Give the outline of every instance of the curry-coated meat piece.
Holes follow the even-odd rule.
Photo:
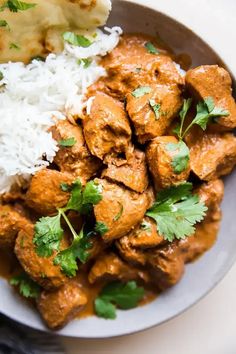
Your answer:
[[[196,226],[196,230],[195,234],[182,240],[180,240],[178,246],[182,254],[185,263],[192,262],[213,246],[217,238],[217,235],[219,231],[220,223],[219,221],[211,221],[209,218],[200,223]]]
[[[204,65],[193,69],[189,70],[186,75],[186,83],[187,87],[197,100],[203,100],[209,97],[213,98],[215,106],[226,110],[229,112],[229,116],[223,116],[217,119],[217,124],[212,124],[210,128],[218,131],[227,130],[231,130],[236,127],[236,104],[234,99],[232,95],[232,82],[231,78],[229,74],[225,69],[220,67],[217,65]]]
[[[180,93],[180,91],[177,86],[162,85],[158,84],[149,87],[150,93],[143,94],[141,97],[137,97],[134,91],[127,95],[127,105],[126,107],[130,118],[133,124],[138,141],[142,144],[156,137],[164,135],[167,129],[177,115],[182,105],[182,99]]]
[[[174,157],[178,154],[178,150],[174,150],[170,148],[171,144],[177,144],[178,140],[173,136],[163,136],[153,139],[149,144],[146,151],[147,163],[153,179],[156,190],[159,190],[170,186],[187,180],[189,176],[190,171],[190,167],[189,162],[185,170],[180,173],[175,172],[173,162]]]
[[[191,138],[188,137],[188,145],[190,149],[190,166],[192,171],[202,180],[209,181],[230,173],[234,167],[236,163],[236,138],[233,134],[229,133],[219,134],[212,133],[208,133],[204,132],[204,133],[196,135],[191,134]]]
[[[144,86],[154,84],[175,85],[182,87],[183,83],[183,79],[178,71],[176,66],[168,53],[163,48],[162,50],[158,49],[157,53],[152,53],[144,46],[151,42],[157,49],[159,45],[148,36],[131,34],[122,36],[119,44],[111,53],[107,55],[103,61],[103,64],[108,73],[108,77],[102,80],[105,90],[115,97],[122,99],[130,92],[140,86]]]
[[[104,179],[99,179],[97,183],[101,184],[103,189],[102,194],[102,199],[94,208],[95,217],[97,222],[103,222],[109,230],[104,234],[102,236],[105,242],[109,242],[125,235],[142,220],[146,211],[149,207],[151,202],[151,198],[148,191],[141,194],[125,188],[117,184],[108,181]]]
[[[201,202],[205,202],[204,203],[208,209],[206,215],[205,220],[212,221],[219,221],[221,218],[221,213],[220,204],[223,198],[224,194],[224,184],[222,180],[218,179],[216,179],[202,184],[200,187],[196,188],[194,192],[199,196]]]
[[[0,205],[0,249],[12,249],[14,248],[15,240],[20,229],[21,229],[26,225],[27,225],[29,221],[15,210],[12,206],[8,205]]]
[[[144,251],[145,249],[154,248],[161,245],[165,242],[163,238],[157,231],[157,227],[155,221],[148,217],[144,217],[141,223],[129,233],[125,236],[116,241],[116,246],[122,258],[131,263],[136,264],[145,265],[147,261],[147,257]]]
[[[32,178],[29,188],[26,195],[26,202],[29,207],[33,209],[37,212],[43,215],[49,215],[55,213],[57,208],[65,206],[67,204],[70,194],[61,190],[61,184],[64,183],[71,184],[75,179],[72,175],[54,170],[47,169],[43,169],[35,174]]]
[[[81,126],[71,124],[68,120],[61,120],[56,123],[56,125],[51,128],[53,138],[59,143],[59,150],[55,156],[54,161],[60,169],[61,172],[67,172],[73,174],[75,178],[79,178],[84,185],[97,171],[100,167],[101,163],[99,159],[91,155],[86,145]],[[74,145],[68,147],[60,146],[60,142],[61,142],[74,138]]]
[[[129,146],[131,138],[131,130],[128,118],[124,109],[124,105],[111,97],[102,93],[97,93],[92,102],[90,113],[83,120],[83,129],[86,142],[91,153],[99,158],[108,162],[113,156],[115,157],[120,154],[124,153],[125,154]]]
[[[140,150],[135,149],[129,152],[127,159],[122,164],[118,166],[113,164],[109,164],[107,168],[103,172],[101,177],[106,178],[115,182],[121,183],[125,186],[137,192],[142,193],[147,189],[149,181],[148,180],[148,174],[145,156],[145,153]]]
[[[184,261],[178,246],[174,242],[161,248],[152,249],[147,251],[147,262],[150,267],[150,274],[152,282],[160,289],[163,290],[174,285],[179,281],[183,274],[184,270]]]
[[[30,224],[23,228],[19,233],[16,239],[15,248],[15,253],[20,263],[24,270],[31,278],[45,289],[52,290],[59,287],[63,285],[67,280],[66,276],[61,273],[60,267],[53,264],[53,261],[55,257],[55,254],[47,258],[38,256],[36,252],[34,242],[33,244],[34,230],[34,225]],[[66,240],[62,240],[61,245],[61,250],[69,246]]]
[[[130,280],[142,280],[146,282],[150,279],[147,272],[132,266],[126,263],[119,258],[116,254],[112,253],[108,253],[106,254],[102,254],[96,261],[92,267],[89,273],[88,279],[91,284],[104,280],[108,281],[113,280],[127,281]]]
[[[58,289],[50,292],[45,290],[42,291],[37,301],[37,306],[40,313],[47,325],[51,329],[58,329],[63,327],[70,321],[75,318],[84,307],[87,302],[87,297],[77,280],[70,280],[64,285]]]

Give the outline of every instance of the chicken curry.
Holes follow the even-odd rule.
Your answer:
[[[34,174],[28,185],[14,188],[1,196],[0,215],[0,249],[5,258],[2,273],[10,279],[10,283],[24,295],[30,297],[46,323],[52,329],[61,328],[73,318],[95,313],[104,318],[116,318],[116,308],[128,309],[151,300],[161,292],[176,284],[183,276],[185,264],[194,260],[212,247],[216,239],[220,224],[221,214],[220,204],[224,193],[224,185],[221,177],[230,173],[236,164],[236,138],[233,133],[236,123],[236,107],[232,92],[230,75],[225,69],[215,65],[206,65],[188,70],[185,75],[176,64],[175,55],[158,43],[155,38],[139,34],[127,34],[122,37],[118,46],[101,61],[108,74],[87,89],[87,98],[90,104],[81,116],[59,121],[51,129],[52,136],[58,143],[59,149],[52,164]]]

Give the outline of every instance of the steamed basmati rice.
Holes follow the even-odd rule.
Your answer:
[[[48,55],[45,62],[34,60],[28,66],[21,63],[9,63],[0,65],[0,71],[3,75],[0,85],[3,89],[0,93],[0,194],[9,191],[13,183],[20,183],[22,178],[27,179],[37,171],[48,165],[53,159],[58,149],[57,145],[48,129],[55,124],[55,119],[65,119],[67,114],[79,115],[85,106],[84,97],[87,88],[100,77],[106,75],[105,69],[99,65],[99,59],[115,48],[119,41],[119,37],[122,32],[118,26],[111,29],[105,28],[105,33],[100,30],[96,31],[95,39],[92,45],[86,48],[78,47],[65,43],[64,53],[58,55],[52,54]],[[78,59],[88,58],[92,60],[91,65],[87,68],[83,68],[83,62],[78,63]]]

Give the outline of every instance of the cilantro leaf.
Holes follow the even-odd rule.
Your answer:
[[[132,96],[136,98],[139,98],[145,95],[145,94],[149,94],[151,91],[151,87],[147,86],[141,86],[139,87],[132,92]]]
[[[91,248],[92,244],[87,238],[89,238],[84,235],[83,229],[82,227],[82,229],[79,234],[80,235],[76,235],[70,247],[58,253],[54,260],[54,264],[56,265],[60,265],[61,271],[69,277],[74,277],[78,268],[77,260],[79,259],[82,263],[86,262],[89,256],[89,254],[88,250]]]
[[[83,191],[81,182],[78,180],[72,184],[71,189],[71,196],[69,201],[66,207],[64,208],[67,210],[72,210],[77,211],[83,214],[87,214],[91,211],[92,205],[96,205],[102,198],[102,186],[98,184],[97,184],[93,181],[88,182],[85,187]]]
[[[95,227],[95,231],[101,235],[105,234],[109,229],[108,228],[106,224],[102,222],[97,221]]]
[[[60,185],[60,187],[63,192],[67,192],[71,191],[71,186],[69,184],[62,182]]]
[[[97,297],[94,303],[95,311],[98,317],[101,317],[107,319],[115,319],[116,317],[116,307],[111,302],[107,301],[100,297]]]
[[[80,65],[82,64],[84,69],[88,68],[91,64],[92,63],[92,59],[88,58],[83,58],[85,59],[80,59],[78,60],[78,64]]]
[[[228,111],[222,108],[218,107],[216,107],[214,101],[212,97],[207,97],[207,98],[197,104],[197,113],[195,117],[190,124],[182,134],[182,130],[181,130],[178,138],[183,139],[184,137],[191,128],[195,124],[199,126],[204,130],[206,130],[208,123],[215,120],[216,118],[229,115]]]
[[[51,217],[44,217],[40,218],[38,222],[35,225],[35,232],[34,236],[33,241],[36,247],[36,253],[41,257],[50,257],[53,253],[54,250],[58,250],[60,245],[61,240],[63,235],[63,230],[61,227],[60,221],[61,217],[61,213],[58,213],[58,215]]]
[[[123,205],[124,204],[122,204],[119,202],[118,202],[120,206],[120,209],[116,216],[113,218],[113,221],[118,221],[121,217],[123,213],[124,208]]]
[[[10,43],[9,48],[9,49],[13,49],[20,50],[21,48],[15,43]]]
[[[77,142],[75,138],[74,137],[70,137],[72,138],[64,139],[59,141],[58,144],[63,147],[70,147],[74,146]]]
[[[192,185],[191,183],[187,182],[165,189],[158,194],[156,201],[151,208],[147,211],[146,215],[156,220],[158,232],[163,236],[165,240],[172,242],[175,238],[179,239],[183,239],[188,236],[191,236],[195,231],[194,225],[203,220],[207,207],[203,203],[199,202],[198,196],[191,193]]]
[[[4,20],[0,20],[0,27],[9,27],[8,22]]]
[[[70,187],[71,195],[67,205],[66,205],[65,209],[68,210],[80,211],[80,210],[82,203],[83,198],[82,195],[82,185],[80,181],[81,180],[76,180],[75,183],[74,181]]]
[[[36,298],[39,296],[40,292],[40,286],[31,279],[26,273],[22,273],[22,274],[15,276],[10,279],[10,284],[14,286],[18,286],[20,294],[27,298]]]
[[[67,32],[63,33],[63,39],[70,44],[75,46],[79,46],[85,48],[86,48],[92,45],[92,43],[89,39],[82,35],[78,35],[72,32]]]
[[[154,54],[159,54],[159,52],[156,48],[151,42],[147,42],[145,45],[145,47],[149,53]]]
[[[38,4],[34,3],[28,3],[17,0],[8,0],[1,6],[0,11],[2,11],[7,8],[12,12],[24,11],[29,9],[32,8],[33,8]]]
[[[120,281],[115,281],[105,286],[95,301],[95,311],[98,316],[101,317],[113,319],[116,317],[114,305],[122,309],[130,309],[136,307],[139,301],[143,298],[144,294],[144,290],[142,287],[138,287],[135,281],[130,281],[126,283],[118,282]]]
[[[178,174],[182,173],[188,166],[188,165],[190,158],[190,152],[188,147],[182,140],[177,143],[168,143],[166,147],[169,151],[175,151],[176,153],[173,158],[171,164],[175,173]]]
[[[143,220],[140,225],[141,229],[145,231],[151,231],[151,225],[148,221],[144,220]]]
[[[159,114],[161,106],[158,102],[158,104],[154,101],[156,100],[149,100],[149,104],[153,111],[154,111],[156,119],[157,121],[159,118]]]

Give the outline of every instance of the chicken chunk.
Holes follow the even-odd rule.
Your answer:
[[[183,274],[184,270],[184,261],[178,246],[174,243],[169,244],[162,248],[158,248],[147,251],[147,261],[150,268],[150,274],[152,281],[159,289],[163,290],[174,285],[179,281]]]
[[[145,155],[141,150],[135,149],[134,151],[130,152],[126,162],[125,160],[123,165],[117,166],[113,164],[109,164],[107,169],[103,170],[102,177],[120,183],[134,191],[141,193],[147,189],[148,185],[148,173],[145,159]]]
[[[203,184],[194,191],[199,195],[200,199],[200,201],[204,202],[208,209],[207,214],[205,218],[205,220],[212,221],[218,221],[221,219],[221,215],[220,204],[223,198],[224,194],[224,184],[222,180],[218,179],[216,179]]]
[[[192,135],[191,139],[188,138],[188,145],[190,148],[190,166],[192,171],[202,180],[209,181],[230,173],[234,167],[236,163],[236,138],[233,134],[227,133],[221,134],[223,135],[208,133],[203,133],[198,135]]]
[[[196,231],[194,235],[179,241],[179,248],[182,254],[185,263],[192,262],[213,246],[216,240],[220,225],[219,221],[205,220],[196,226]]]
[[[67,280],[66,276],[62,274],[59,267],[53,264],[54,255],[48,258],[38,256],[35,250],[35,246],[33,242],[34,230],[34,226],[30,224],[23,229],[19,232],[16,240],[15,247],[15,253],[20,263],[25,271],[31,278],[45,289],[52,290],[59,287],[63,285]],[[63,249],[69,246],[64,239],[61,244],[62,249]]]
[[[119,45],[103,60],[103,64],[108,73],[108,77],[102,80],[104,84],[104,89],[112,95],[120,99],[124,99],[125,96],[139,86],[162,84],[183,86],[183,80],[169,54],[168,55],[164,48],[160,49],[157,43],[153,42],[153,38],[145,35],[140,36],[140,35],[131,34],[129,35],[124,35],[120,41]],[[150,53],[145,45],[151,41],[158,50],[158,55],[154,53]],[[127,45],[130,50],[127,52]]]
[[[81,310],[83,309],[87,302],[87,297],[76,280],[69,281],[60,288],[52,292],[50,292],[43,290],[37,302],[37,306],[40,313],[47,325],[51,329],[57,329],[61,328],[78,315]]]
[[[173,120],[177,115],[182,105],[182,99],[180,95],[180,91],[177,86],[159,85],[149,86],[151,92],[136,98],[134,92],[127,95],[127,110],[131,120],[134,125],[135,131],[138,141],[142,144],[156,137],[163,135]],[[153,107],[156,105],[156,114]]]
[[[102,199],[94,208],[95,217],[97,222],[103,222],[109,230],[102,236],[105,242],[108,242],[121,237],[125,235],[142,220],[146,211],[150,205],[151,201],[151,197],[148,191],[141,194],[131,191],[123,187],[105,180],[99,179],[98,183],[102,185],[103,189],[102,195]]]
[[[131,138],[131,130],[127,116],[124,109],[123,104],[109,96],[102,93],[97,93],[92,103],[90,113],[83,121],[83,129],[86,142],[91,153],[101,159],[109,162],[113,157],[123,153],[125,154],[129,146]]]
[[[11,206],[5,205],[0,205],[0,249],[12,249],[14,248],[15,240],[20,229],[27,225],[28,221],[26,218],[21,215],[15,210]]]
[[[150,279],[147,272],[139,269],[127,264],[121,260],[118,256],[113,253],[108,253],[102,255],[98,258],[93,266],[90,271],[88,278],[90,283],[92,284],[98,281],[105,280],[118,280],[122,281],[135,280],[142,280],[146,282]]]
[[[43,215],[49,215],[55,213],[57,208],[65,206],[67,204],[69,197],[69,193],[62,191],[61,187],[60,187],[62,183],[66,183],[71,184],[75,179],[73,176],[66,173],[59,172],[55,170],[43,169],[35,174],[32,179],[28,190],[26,196],[26,202],[29,207],[33,209],[37,212]]]
[[[159,137],[150,142],[147,148],[146,153],[147,160],[149,168],[153,178],[156,190],[159,190],[163,188],[166,188],[174,184],[182,182],[187,180],[189,176],[190,171],[190,167],[189,163],[185,170],[180,173],[176,173],[172,165],[173,163],[173,159],[178,152],[178,150],[172,151],[174,150],[168,148],[169,144],[177,144],[178,140],[173,136],[162,136],[164,137]]]
[[[198,100],[203,100],[209,97],[213,98],[215,106],[226,110],[229,112],[229,116],[223,116],[217,119],[217,124],[212,124],[212,128],[219,130],[231,130],[236,127],[236,104],[234,99],[232,95],[232,81],[229,74],[226,70],[222,68],[217,65],[205,65],[189,70],[186,75],[186,83],[187,87],[195,97]]]
[[[116,241],[116,245],[122,258],[129,262],[136,264],[145,265],[147,260],[146,254],[143,250],[157,247],[165,242],[162,236],[158,234],[156,225],[155,221],[148,217],[145,217],[140,225],[133,230],[127,235],[123,237]]]
[[[91,177],[95,175],[101,164],[100,160],[95,157],[91,155],[86,145],[81,126],[76,125],[72,125],[68,120],[63,120],[56,123],[57,124],[51,128],[53,138],[59,142],[67,139],[74,138],[76,143],[70,147],[65,147],[61,146],[54,159],[54,161],[60,169],[61,172],[67,172],[73,174],[74,178],[79,178],[84,185]]]

